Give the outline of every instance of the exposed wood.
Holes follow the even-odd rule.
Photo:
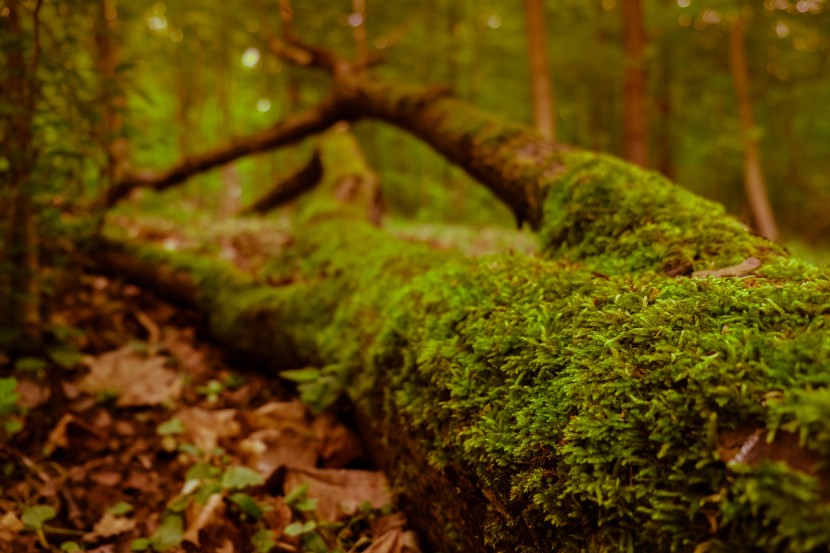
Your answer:
[[[737,95],[740,118],[741,137],[744,151],[744,181],[745,191],[752,215],[753,222],[759,233],[771,240],[777,240],[779,236],[775,215],[769,200],[761,163],[749,85],[749,73],[745,47],[746,14],[742,12],[732,22],[731,26],[729,50],[732,75]]]
[[[277,182],[275,186],[244,209],[241,214],[265,213],[281,205],[314,188],[319,182],[322,177],[323,170],[320,158],[319,150],[315,150],[310,160],[300,169],[285,179]]]
[[[556,122],[553,91],[551,81],[548,57],[545,24],[545,12],[542,0],[524,0],[525,16],[527,28],[528,49],[534,122],[536,128],[542,135],[551,140],[555,139],[556,133]]]
[[[624,159],[643,167],[648,165],[646,109],[645,101],[646,95],[646,73],[644,65],[644,50],[646,42],[641,0],[621,0],[621,7],[625,60],[623,95],[623,113]]]

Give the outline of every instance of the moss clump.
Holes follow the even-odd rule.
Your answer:
[[[779,257],[785,253],[780,247],[760,237],[752,235],[739,223],[726,215],[722,206],[694,195],[655,173],[643,170],[608,156],[581,152],[566,153],[562,163],[568,170],[548,185],[548,192],[544,205],[544,222],[540,234],[546,253],[552,257],[560,257],[584,263],[597,271],[610,274],[648,270],[668,273],[672,275],[689,274],[693,271],[732,266],[751,256],[761,259]]]
[[[387,397],[385,429],[403,428],[427,441],[435,471],[454,464],[475,475],[476,484],[500,497],[509,516],[492,506],[485,539],[497,550],[536,550],[512,541],[514,525],[530,524],[543,542],[565,550],[675,550],[705,544],[726,548],[805,551],[830,545],[830,508],[821,498],[820,479],[770,461],[751,466],[728,466],[718,452],[720,435],[743,425],[795,432],[812,451],[826,456],[830,442],[822,399],[830,382],[830,339],[827,277],[803,282],[773,282],[762,278],[672,279],[650,273],[599,279],[583,268],[517,257],[503,257],[439,268],[415,280],[394,306],[395,317],[375,344],[374,373]],[[767,405],[770,394],[783,398],[788,407]],[[417,467],[399,474],[401,481],[414,477]]]

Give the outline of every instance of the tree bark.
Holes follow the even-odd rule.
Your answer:
[[[547,50],[544,6],[542,0],[524,0],[525,16],[527,28],[528,49],[534,121],[536,129],[547,139],[554,140],[556,135],[556,121],[553,96]]]
[[[253,202],[241,212],[242,216],[256,213],[263,214],[296,198],[300,195],[313,189],[319,182],[322,177],[322,166],[319,151],[315,151],[307,164],[284,180],[280,180],[273,188]]]
[[[826,407],[826,392],[808,383],[820,379],[827,348],[808,346],[827,342],[827,282],[825,274],[771,255],[708,275],[708,279],[670,277],[650,271],[608,275],[579,264],[555,262],[509,254],[482,259],[398,241],[365,223],[366,194],[335,202],[350,179],[367,171],[348,136],[338,132],[323,140],[324,181],[299,211],[294,245],[272,253],[279,264],[302,258],[294,280],[278,289],[262,285],[264,275],[246,275],[230,267],[159,249],[108,243],[93,249],[103,265],[128,275],[131,267],[156,267],[173,280],[169,289],[206,312],[215,336],[228,347],[259,356],[278,368],[321,366],[321,386],[337,387],[350,397],[371,453],[390,477],[400,501],[434,550],[461,553],[707,549],[807,551],[830,546],[830,511],[825,502],[829,437],[812,413]],[[687,222],[684,213],[674,212],[678,228]],[[611,220],[619,214],[607,210],[600,216]]]
[[[33,200],[34,187],[31,179],[37,157],[32,126],[35,114],[37,92],[39,87],[37,73],[40,54],[39,29],[39,19],[42,0],[37,1],[32,12],[33,46],[29,60],[25,59],[23,47],[24,28],[21,19],[21,6],[17,0],[9,0],[6,6],[8,11],[6,16],[9,35],[21,44],[7,54],[7,77],[4,83],[6,101],[15,108],[14,112],[5,117],[6,136],[14,139],[5,141],[5,157],[10,163],[6,190],[2,191],[8,199],[6,236],[3,250],[4,262],[9,266],[4,272],[8,276],[3,319],[4,326],[22,334],[25,339],[38,340],[41,331],[38,244],[38,238]]]
[[[757,139],[755,135],[756,129],[749,87],[749,74],[745,50],[745,38],[746,16],[742,13],[732,22],[730,37],[730,59],[733,79],[738,98],[742,144],[744,151],[744,181],[745,191],[752,215],[753,222],[759,233],[771,240],[778,240],[779,233],[774,213],[770,203],[762,169]]]
[[[340,110],[337,102],[329,100],[304,113],[289,117],[270,128],[238,140],[232,143],[184,160],[175,166],[160,173],[148,172],[129,175],[112,188],[101,201],[102,205],[111,206],[129,194],[132,190],[145,187],[160,191],[181,183],[194,175],[213,169],[250,154],[268,151],[297,142],[311,135],[324,131],[340,119]]]
[[[622,0],[621,6],[625,61],[623,99],[624,159],[643,167],[648,165],[646,109],[645,111],[646,86],[646,73],[644,65],[644,49],[646,41],[643,20],[641,0]]]

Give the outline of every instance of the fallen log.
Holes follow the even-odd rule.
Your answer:
[[[683,226],[710,204],[672,188],[672,211],[637,213],[637,203],[625,201],[631,189],[642,190],[657,177],[617,162],[590,160],[559,184],[569,191],[557,201],[565,212],[544,212],[574,230],[617,228],[620,207],[627,223],[658,220],[663,243],[627,244],[630,231],[609,233],[589,256],[582,241],[563,241],[564,259],[550,260],[507,254],[475,259],[394,239],[365,222],[365,207],[336,201],[331,192],[356,170],[347,135],[338,134],[323,141],[324,182],[297,217],[296,240],[289,250],[274,253],[274,267],[292,267],[293,281],[277,288],[266,286],[267,274],[245,275],[218,262],[144,246],[107,242],[97,249],[105,266],[107,252],[140,259],[189,284],[196,305],[208,315],[213,333],[228,347],[256,355],[278,368],[319,367],[319,400],[340,389],[351,401],[371,451],[390,478],[407,513],[436,551],[476,552],[740,550],[811,551],[830,547],[828,468],[830,457],[830,283],[827,272],[790,259],[719,214],[707,215],[708,228],[690,229]],[[655,270],[655,251],[670,251],[696,231],[704,238],[694,267],[734,269],[735,262],[756,257],[750,269],[689,278]],[[720,239],[707,235],[725,227],[734,233]],[[596,173],[620,167],[623,173]]]

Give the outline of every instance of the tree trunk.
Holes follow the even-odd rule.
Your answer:
[[[122,135],[123,117],[122,113],[126,106],[126,99],[122,88],[123,84],[117,72],[117,68],[121,60],[121,46],[115,38],[119,28],[117,5],[116,0],[99,0],[95,23],[94,35],[97,57],[96,62],[100,84],[102,113],[100,129],[107,156],[106,175],[105,183],[108,187],[120,181],[126,173],[128,165],[128,142]]]
[[[646,41],[643,20],[641,0],[622,0],[622,22],[625,58],[623,101],[624,155],[626,160],[643,167],[648,165],[646,113],[645,109],[646,87],[646,73],[644,65],[644,49]]]
[[[547,50],[544,6],[542,0],[524,0],[525,16],[527,28],[527,36],[534,122],[536,129],[548,139],[554,140],[556,133],[556,121],[553,96]]]
[[[38,239],[33,200],[34,188],[32,180],[37,154],[35,150],[32,125],[35,112],[38,86],[37,73],[40,52],[39,33],[39,16],[42,0],[37,2],[32,13],[34,44],[29,60],[25,59],[23,47],[25,43],[20,3],[16,0],[9,0],[6,5],[7,11],[6,15],[8,32],[13,41],[19,41],[20,45],[7,54],[7,77],[4,83],[5,99],[17,111],[5,117],[6,136],[14,139],[5,141],[4,156],[10,163],[6,190],[2,191],[10,203],[7,209],[8,223],[3,251],[5,264],[9,267],[3,271],[8,277],[6,285],[7,303],[3,317],[4,325],[29,340],[37,340],[41,332],[38,245]]]
[[[278,266],[296,266],[292,282],[275,289],[262,284],[268,275],[246,275],[217,261],[212,264],[183,253],[108,243],[94,249],[102,266],[147,284],[167,282],[167,292],[203,309],[217,338],[229,347],[261,357],[277,368],[321,367],[320,398],[341,390],[350,398],[372,454],[390,477],[401,503],[434,550],[464,553],[576,551],[767,550],[806,551],[830,547],[830,510],[825,502],[830,443],[822,415],[829,404],[822,374],[828,342],[827,275],[773,255],[709,274],[708,279],[673,277],[649,271],[604,275],[585,265],[508,254],[478,259],[393,238],[365,223],[365,196],[343,194],[367,173],[348,135],[336,133],[322,141],[323,182],[298,213],[295,241],[286,250],[269,252]],[[618,209],[576,213],[582,224],[604,227],[624,210],[641,210],[643,225],[653,225],[649,208],[623,202]],[[651,175],[634,169],[615,182],[626,195],[635,179],[649,179]],[[698,206],[689,204],[689,212],[673,211],[675,228],[692,223]],[[629,234],[604,238],[612,258]],[[754,238],[735,228],[733,237],[751,252]],[[705,239],[713,218],[695,230]],[[492,127],[477,139],[496,140]],[[584,161],[589,166],[603,163],[595,158]]]
[[[778,240],[779,233],[773,210],[770,204],[762,169],[749,87],[749,75],[745,49],[745,37],[746,15],[741,14],[732,22],[730,38],[730,59],[733,79],[737,93],[742,141],[744,150],[744,185],[754,224],[760,234],[772,240]]]

